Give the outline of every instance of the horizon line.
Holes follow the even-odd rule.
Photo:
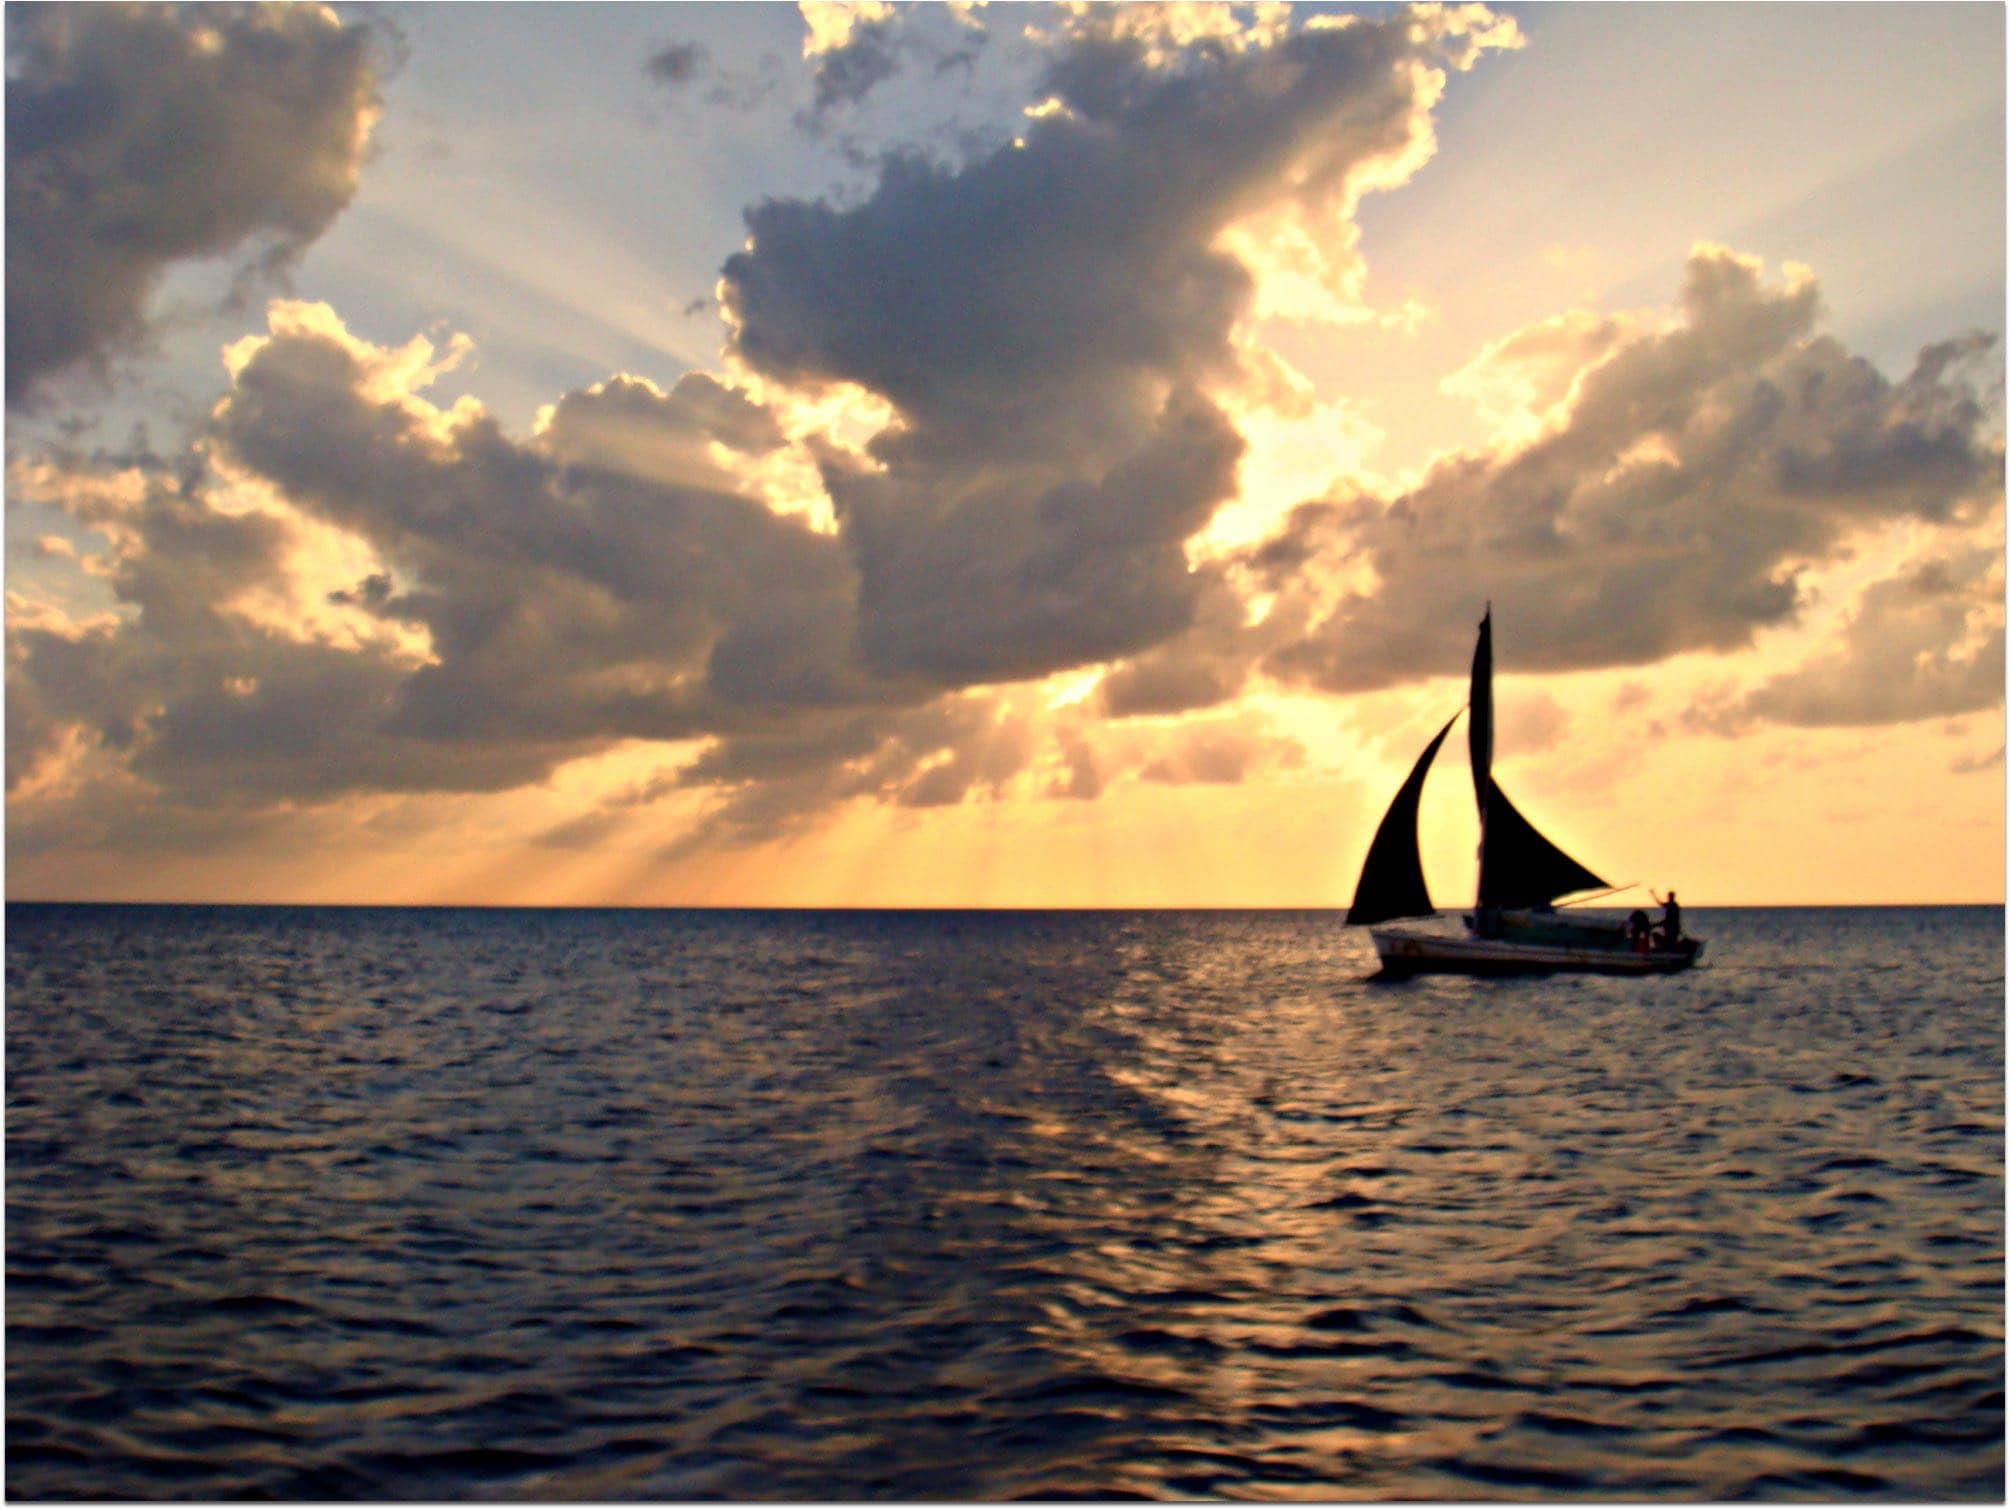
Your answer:
[[[6,897],[6,906],[87,907],[173,907],[377,909],[413,910],[742,912],[973,913],[1202,912],[1346,912],[1352,903],[1202,903],[1180,904],[1122,903],[870,903],[656,902],[570,902],[382,901]],[[1754,902],[1684,903],[1684,911],[1954,908],[2005,907],[2004,898],[1982,900]],[[1475,907],[1476,903],[1452,904],[1420,917],[1435,917]],[[1616,906],[1594,910],[1621,911]]]

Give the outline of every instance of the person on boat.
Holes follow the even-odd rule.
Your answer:
[[[1681,911],[1676,892],[1672,889],[1665,901],[1649,890],[1657,904],[1664,907],[1664,918],[1661,925],[1661,933],[1666,944],[1671,947],[1681,940]]]
[[[1630,915],[1628,921],[1628,935],[1631,946],[1636,953],[1646,953],[1650,951],[1652,927],[1646,910],[1636,909]]]

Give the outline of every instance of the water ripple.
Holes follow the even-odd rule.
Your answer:
[[[1994,1499],[2003,1495],[2003,1043],[2000,909],[1698,914],[1717,965],[1671,980],[1368,984],[1367,942],[1326,914],[787,914],[12,907],[7,911],[7,1492],[22,1499],[1112,1499]]]

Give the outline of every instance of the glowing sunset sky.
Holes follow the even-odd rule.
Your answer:
[[[1607,877],[1677,887],[1690,904],[2001,900],[2004,874],[2004,10],[1999,6],[891,6],[8,7],[7,12],[7,889],[11,898],[603,904],[1344,905],[1378,817],[1424,740],[1461,704],[1476,620],[1493,603],[1502,782],[1537,825]],[[1459,737],[1424,799],[1425,866],[1442,904],[1471,896],[1475,832]]]

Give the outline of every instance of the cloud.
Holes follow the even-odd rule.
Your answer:
[[[27,403],[62,371],[102,368],[109,354],[145,335],[147,300],[166,267],[181,259],[243,254],[258,273],[280,270],[326,229],[353,196],[378,98],[369,34],[318,5],[53,4],[17,7],[7,16],[6,185],[6,399],[11,406]]]
[[[1190,389],[1173,393],[1136,449],[1098,475],[1071,478],[1062,469],[1027,463],[967,467],[896,463],[878,471],[828,459],[823,476],[860,575],[860,649],[868,665],[886,675],[914,674],[946,687],[1027,678],[1139,651],[1179,633],[1191,621],[1200,592],[1182,545],[1232,492],[1243,442],[1217,407]]]
[[[708,52],[702,45],[694,43],[668,43],[652,53],[644,63],[644,73],[654,83],[674,89],[698,79],[709,62]]]
[[[1865,591],[1836,648],[1796,670],[1771,678],[1745,698],[1740,710],[1744,717],[1804,727],[1882,725],[1961,714],[1999,705],[2004,695],[2005,662],[2001,550],[1977,550],[1921,562],[1898,576],[1872,583]]]
[[[1653,695],[1643,683],[1629,681],[1621,685],[1613,694],[1609,706],[1612,715],[1626,714],[1649,703]]]
[[[85,515],[116,537],[107,581],[123,612],[88,627],[53,620],[8,626],[9,789],[16,789],[66,744],[115,756],[123,771],[166,792],[171,803],[251,805],[372,785],[494,790],[532,777],[554,754],[409,744],[381,737],[381,724],[408,669],[389,635],[365,650],[282,633],[253,621],[236,606],[252,591],[278,585],[292,532],[284,519],[265,512],[228,513],[212,506],[209,480],[199,475],[153,477],[138,500],[115,517]]]
[[[1497,744],[1501,750],[1525,755],[1556,747],[1570,727],[1570,714],[1548,693],[1517,690],[1500,697],[1496,723]]]
[[[665,42],[643,60],[642,72],[651,85],[680,100],[689,98],[701,81],[711,81],[700,97],[706,105],[746,112],[756,109],[779,87],[781,63],[772,56],[764,57],[758,66],[741,72],[721,66],[706,46],[692,42]],[[699,300],[691,308],[707,307],[709,300]]]
[[[1441,390],[1465,399],[1498,428],[1507,444],[1525,443],[1540,435],[1544,424],[1555,425],[1565,418],[1580,379],[1603,361],[1628,336],[1628,325],[1621,317],[1574,311],[1532,324],[1484,348],[1473,360],[1441,381]]]
[[[108,538],[106,581],[119,612],[85,625],[42,610],[9,613],[9,776],[17,795],[61,770],[99,783],[95,805],[67,788],[63,809],[79,835],[112,834],[153,807],[176,832],[218,833],[203,811],[227,809],[272,820],[355,793],[493,793],[542,779],[564,763],[629,740],[691,741],[694,755],[656,781],[544,833],[543,844],[578,847],[672,792],[712,793],[714,803],[684,844],[744,844],[785,836],[855,800],[922,809],[1003,793],[1036,761],[1053,733],[1038,691],[948,693],[941,681],[874,668],[857,615],[864,584],[843,539],[771,510],[746,479],[788,442],[772,410],[716,377],[691,373],[669,390],[625,376],[564,395],[528,441],[513,440],[471,399],[442,410],[422,396],[462,349],[376,345],[352,333],[326,306],[277,301],[267,330],[226,353],[232,380],[200,445],[178,469],[150,455],[114,474],[44,466],[31,496]],[[1233,452],[1218,415],[1205,404],[1168,415],[1160,438],[1090,492],[1047,500],[1140,538],[1146,557],[1091,553],[1097,563],[1157,559],[1187,526],[1145,528],[1196,449]],[[331,580],[314,548],[333,549],[349,571]]]
[[[781,839],[823,820],[839,805],[860,800],[920,809],[1032,790],[1055,800],[1095,800],[1115,781],[1134,779],[1156,784],[1234,784],[1259,773],[1298,768],[1306,758],[1299,741],[1272,733],[1263,719],[1238,713],[1164,727],[1095,726],[1077,709],[1046,710],[1023,693],[980,691],[956,694],[913,708],[859,711],[760,735],[721,740],[676,775],[679,785],[715,793],[715,804],[700,824],[675,842],[667,853],[672,858],[723,845],[743,846]]]
[[[1064,770],[1047,785],[1046,796],[1068,800],[1094,801],[1101,796],[1107,781],[1093,742],[1077,727],[1064,723],[1057,730],[1056,736]]]
[[[192,454],[207,467],[152,469],[140,504],[116,521],[115,620],[86,629],[22,623],[9,666],[29,768],[105,763],[182,806],[317,804],[349,792],[496,791],[623,740],[702,742],[677,780],[719,795],[708,833],[771,834],[856,797],[920,808],[1003,790],[1046,749],[1037,706],[997,685],[1162,652],[1102,695],[1130,713],[1221,701],[1249,661],[1216,655],[1203,631],[1243,617],[1226,576],[1189,559],[1189,544],[1236,489],[1244,442],[1216,393],[1245,381],[1233,330],[1250,310],[1251,274],[1216,243],[1225,228],[1281,197],[1343,208],[1364,178],[1387,177],[1426,144],[1437,70],[1468,64],[1481,11],[1303,28],[1211,24],[1186,36],[1179,13],[1065,13],[1044,46],[1053,105],[1027,123],[1024,146],[981,152],[960,168],[889,160],[862,203],[769,202],[749,212],[754,247],[723,269],[737,381],[693,372],[668,389],[622,374],[554,402],[528,440],[511,437],[471,398],[442,409],[423,394],[467,346],[372,345],[322,305],[276,302],[266,331],[229,349],[230,383]],[[295,251],[347,200],[373,97],[361,42],[320,11],[111,11],[30,24],[25,78],[58,79],[63,61],[153,47],[169,62],[134,74],[110,119],[130,133],[148,122],[136,80],[177,101],[257,41],[311,88],[299,132],[260,139],[226,214],[190,193],[175,201],[208,229],[134,276],[123,329],[166,256],[226,249],[257,233]],[[827,12],[810,48],[827,104],[863,96],[899,48],[944,49],[872,6]],[[862,449],[796,430],[754,392],[801,396],[848,383],[892,416]],[[783,513],[765,487],[782,474],[821,481],[831,512]],[[669,43],[647,65],[660,83],[686,83],[708,63],[694,48]],[[299,160],[322,147],[281,212],[256,169]],[[224,165],[255,132],[204,93]],[[44,103],[22,157],[63,138],[61,113]],[[88,230],[42,214],[49,244],[89,242]],[[964,46],[978,34],[961,12],[944,15]],[[229,105],[268,98],[246,78]]]
[[[785,839],[855,801],[919,810],[1025,791],[1088,801],[1121,782],[1231,783],[1302,762],[1304,749],[1234,703],[1257,677],[1341,693],[1463,672],[1480,603],[1492,598],[1520,670],[1648,664],[1684,650],[1733,650],[1802,613],[1802,578],[1868,532],[1906,522],[1932,545],[1904,578],[1871,585],[1833,653],[1755,689],[1731,687],[1690,721],[1873,722],[1965,712],[2001,695],[2002,633],[1987,556],[1949,543],[2000,516],[2002,445],[1967,373],[1990,352],[1979,338],[1939,344],[1896,384],[1819,332],[1817,287],[1719,248],[1698,248],[1673,311],[1542,320],[1493,344],[1452,381],[1497,423],[1493,445],[1446,458],[1400,494],[1340,489],[1297,507],[1271,537],[1230,549],[1205,532],[1241,488],[1242,416],[1293,384],[1253,343],[1269,237],[1332,244],[1293,270],[1335,302],[1359,299],[1353,207],[1427,158],[1442,75],[1513,36],[1478,7],[1299,25],[1281,11],[1145,7],[1064,9],[1039,40],[1045,71],[1020,142],[949,164],[891,157],[856,201],[768,200],[747,212],[752,244],[721,271],[729,361],[666,386],[624,373],[562,395],[517,436],[470,398],[444,407],[426,396],[467,344],[373,344],[324,306],[283,300],[227,356],[229,384],[185,460],[51,480],[48,501],[109,542],[101,557],[44,550],[38,573],[96,562],[116,611],[84,621],[32,603],[8,615],[9,784],[90,836],[162,813],[162,833],[209,834],[361,794],[507,791],[630,740],[677,747],[661,770],[539,834],[554,849],[598,843],[641,816],[701,815],[667,853]],[[878,88],[906,33],[868,7],[817,35],[830,106]],[[1522,750],[1565,737],[1563,709],[1545,697],[1503,707]],[[657,83],[681,88],[711,65],[695,45],[668,44],[645,65]],[[118,12],[41,29],[198,25],[180,12]],[[299,28],[289,12],[217,12],[211,26]],[[300,245],[310,218],[245,231]]]
[[[601,797],[593,809],[551,826],[532,836],[531,841],[541,847],[565,850],[588,850],[617,837],[631,826],[635,810],[647,808],[679,789],[677,770],[669,768],[644,782],[634,784]]]
[[[151,473],[135,495],[82,481],[47,498],[118,541],[108,582],[122,613],[91,631],[9,622],[10,752],[17,784],[78,732],[176,802],[320,801],[347,791],[493,791],[543,777],[559,763],[625,738],[679,738],[761,727],[796,710],[901,701],[850,663],[853,572],[837,543],[741,492],[730,462],[781,443],[770,415],[714,378],[694,374],[667,391],[624,377],[564,397],[531,443],[512,442],[472,401],[440,411],[415,391],[442,369],[426,341],[382,349],[351,335],[325,306],[276,303],[270,333],[232,349],[233,381],[206,442],[217,467]],[[315,532],[344,541],[369,568],[314,601],[342,617],[342,636],[315,629],[289,565]],[[258,599],[295,603],[291,622],[251,612]]]
[[[813,103],[797,124],[814,134],[824,135],[835,112],[861,105],[875,90],[906,71],[910,62],[922,62],[933,75],[958,67],[972,72],[989,38],[979,7],[967,4],[897,6],[882,0],[800,0],[799,7],[806,28],[802,51],[810,71]]]
[[[1982,521],[2002,500],[2002,442],[1959,366],[1990,346],[1982,337],[1928,348],[1912,375],[1897,384],[1817,330],[1818,289],[1805,271],[1768,285],[1757,261],[1706,245],[1692,255],[1675,317],[1545,324],[1494,349],[1498,359],[1535,366],[1534,402],[1549,406],[1532,439],[1442,459],[1413,490],[1391,498],[1334,498],[1298,510],[1279,534],[1241,558],[1309,626],[1265,657],[1271,675],[1330,691],[1360,691],[1463,670],[1472,626],[1486,600],[1513,642],[1517,668],[1559,670],[1647,664],[1680,652],[1740,650],[1762,629],[1796,621],[1803,572],[1838,557],[1858,535],[1906,519],[1936,525]],[[1373,588],[1325,588],[1343,567],[1372,569]],[[1566,381],[1555,365],[1566,350],[1583,363]]]
[[[1248,270],[1214,246],[1225,227],[1283,197],[1322,204],[1346,198],[1350,178],[1384,169],[1428,136],[1429,68],[1464,34],[1448,14],[1300,31],[1248,50],[1209,49],[1172,68],[1142,39],[1089,24],[1059,40],[1044,86],[1054,104],[1010,144],[953,170],[902,157],[886,162],[871,197],[847,209],[809,200],[766,201],[747,212],[752,248],[727,260],[723,278],[736,351],[765,374],[797,381],[850,380],[892,399],[913,428],[966,441],[1035,421],[1053,430],[1087,398],[1094,410],[1077,431],[1140,405],[1133,384],[1232,368],[1228,337],[1252,294]]]
[[[862,799],[915,809],[949,805],[981,792],[996,796],[1031,762],[1038,746],[1031,709],[1020,699],[980,693],[941,698],[918,708],[861,711],[799,720],[777,731],[722,740],[679,774],[683,785],[714,788],[717,800],[699,824],[672,844],[664,857],[675,858],[717,846],[747,846],[785,837],[826,819],[837,806]]]
[[[1245,380],[1233,333],[1251,311],[1252,274],[1219,244],[1226,228],[1285,199],[1331,210],[1418,153],[1442,68],[1467,63],[1484,11],[1408,13],[1381,22],[1197,38],[1185,51],[1167,44],[1166,19],[1125,21],[1094,9],[1071,14],[1050,42],[1043,107],[1019,139],[954,168],[895,156],[860,204],[768,200],[747,212],[751,247],[727,260],[720,285],[735,357],[769,380],[803,387],[850,382],[890,401],[896,417],[859,458],[827,456],[824,477],[861,578],[860,631],[873,669],[955,686],[1025,677],[1143,651],[1188,631],[1204,593],[1183,548],[1234,492],[1243,442],[1214,395]]]
[[[1243,688],[1253,665],[1246,603],[1219,567],[1207,567],[1193,573],[1198,594],[1190,625],[1185,632],[1125,661],[1102,679],[1097,690],[1098,707],[1107,717],[1166,716],[1217,706],[1234,698]]]
[[[812,113],[819,116],[840,105],[855,104],[900,69],[900,34],[893,6],[880,0],[863,0],[859,3],[836,3],[832,0],[810,0],[800,6],[809,28],[803,54],[811,61],[814,90]]]
[[[1950,774],[1971,774],[1987,770],[2002,768],[2005,758],[2005,746],[2000,743],[1994,752],[1985,755],[1959,758],[1949,766]]]
[[[1305,751],[1296,740],[1275,737],[1237,721],[1219,721],[1180,731],[1164,752],[1150,759],[1138,773],[1141,781],[1170,784],[1236,784],[1259,768],[1290,768],[1303,764]]]
[[[513,443],[477,405],[441,412],[394,382],[394,368],[413,359],[357,341],[325,309],[280,306],[271,337],[238,354],[236,381],[214,424],[226,454],[316,516],[367,541],[407,586],[374,611],[424,629],[437,660],[410,677],[388,727],[430,737],[678,738],[758,717],[765,706],[883,701],[889,694],[849,664],[854,589],[851,568],[837,542],[771,510],[740,487],[729,458],[771,450],[781,438],[766,412],[710,377],[693,373],[667,391],[623,377],[565,396],[531,445]]]

